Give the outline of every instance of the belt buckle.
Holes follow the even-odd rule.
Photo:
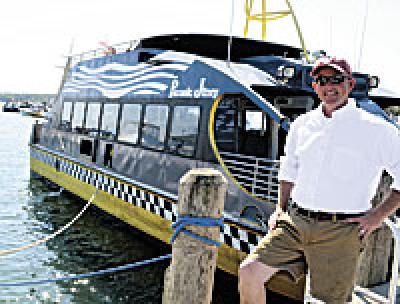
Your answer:
[[[332,215],[332,220],[335,224],[337,221],[337,215],[338,214],[334,213]]]

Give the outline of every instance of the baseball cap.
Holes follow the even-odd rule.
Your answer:
[[[324,58],[319,60],[318,60],[314,66],[310,74],[311,76],[315,76],[321,69],[328,68],[332,68],[337,71],[343,74],[350,76],[352,75],[352,72],[350,66],[345,59],[329,58]]]

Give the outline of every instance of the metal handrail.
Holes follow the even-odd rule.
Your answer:
[[[252,181],[252,178],[248,176],[244,176],[239,174],[234,174],[235,177],[242,179],[244,179],[250,182],[251,179]],[[248,186],[251,187],[251,184]]]
[[[219,151],[219,154],[224,155],[241,158],[246,158],[256,160],[256,159],[267,162],[274,163],[280,163],[280,161],[279,160],[275,160],[263,158],[260,158],[255,156],[240,154],[229,152],[223,151]]]
[[[265,185],[269,185],[277,187],[280,185],[278,183],[274,183],[269,181],[259,180],[256,181],[258,182]]]
[[[98,48],[80,53],[74,54],[67,56],[72,58],[73,63],[81,62],[82,61],[105,56],[105,50],[107,50],[107,47],[100,47],[102,48]],[[131,40],[111,45],[108,47],[116,50],[116,53],[120,53],[127,50],[128,49],[133,50],[137,47],[141,40],[137,39],[135,40]]]
[[[235,153],[219,151],[227,168],[231,171],[231,173],[237,180],[238,184],[246,189],[253,195],[260,198],[270,200],[277,202],[278,200],[277,196],[280,191],[274,188],[279,186],[277,179],[277,174],[279,170],[280,161]],[[267,193],[259,193],[263,191]]]
[[[227,168],[232,170],[235,171],[239,171],[243,173],[247,173],[251,175],[253,174],[253,171],[238,167],[237,167],[230,165],[226,165]],[[268,177],[270,177],[272,179],[277,179],[277,174],[268,174],[259,172],[258,171],[257,176]],[[276,184],[277,186],[279,185],[277,184]]]
[[[241,165],[249,167],[254,167],[255,164],[241,162],[233,160],[227,159],[224,158],[224,162],[227,163],[238,165]]]
[[[258,172],[258,176],[269,177],[271,177],[271,179],[276,179],[278,178],[277,174],[270,174],[262,173]]]
[[[243,173],[248,173],[246,174],[252,175],[253,173],[253,171],[238,167],[237,167],[230,165],[226,165],[226,167],[230,169],[235,171],[239,171]]]
[[[278,195],[279,191],[280,190],[275,190],[268,188],[266,188],[259,186],[256,185],[255,188],[258,189],[262,190],[263,191],[267,191],[273,193],[277,193]]]
[[[259,162],[257,158],[256,160],[255,169],[254,171],[252,184],[251,191],[252,189],[252,194],[255,194],[255,189],[257,181],[257,177]]]
[[[279,170],[279,168],[278,167],[274,168],[275,167],[271,167],[261,166],[260,164],[259,168],[269,171],[271,171],[278,172]]]
[[[257,164],[247,163],[243,162],[224,158],[224,162],[227,163],[231,164],[247,166],[248,167],[253,167]],[[279,168],[277,166],[276,168],[272,167],[268,167],[260,165],[258,165],[258,168],[261,169],[269,171],[279,172]]]

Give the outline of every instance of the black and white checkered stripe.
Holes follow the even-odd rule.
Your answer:
[[[31,157],[32,157],[50,166],[55,167],[56,163],[56,159],[53,155],[41,152],[41,151],[35,149],[31,149]]]
[[[251,232],[247,230],[238,228],[237,226],[224,223],[224,227],[220,234],[220,241],[226,244],[231,247],[247,253],[249,253],[253,251],[258,243],[262,239],[262,235]]]
[[[64,159],[31,147],[31,156],[55,168],[60,171],[85,183],[91,185],[124,201],[158,215],[175,223],[178,214],[176,203],[170,200],[137,187],[123,183],[113,178],[68,160]],[[263,236],[258,233],[252,232],[246,229],[241,229],[237,226],[225,222],[223,228],[220,233],[220,241],[235,249],[248,253],[254,249]]]

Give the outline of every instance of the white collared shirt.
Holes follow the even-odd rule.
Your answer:
[[[291,125],[286,141],[285,154],[281,159],[281,165],[278,179],[295,183],[290,197],[300,206],[304,208],[329,212],[337,212],[352,213],[363,212],[371,208],[371,201],[376,191],[383,170],[387,171],[394,179],[392,188],[400,191],[400,141],[399,130],[394,126],[380,118],[361,109],[357,108],[354,100],[350,99],[348,104],[332,113],[332,118],[328,118],[323,114],[322,105],[315,109],[298,117]]]

